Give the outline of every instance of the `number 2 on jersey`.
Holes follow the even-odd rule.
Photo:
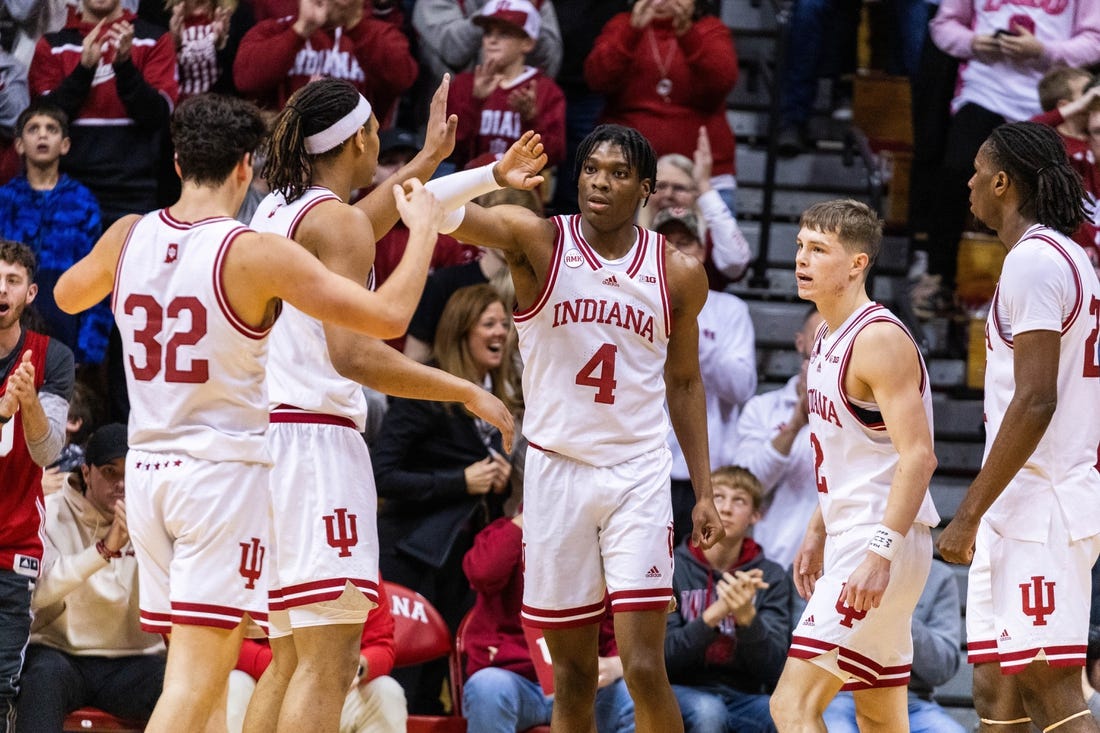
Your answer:
[[[575,383],[582,386],[595,388],[594,401],[601,404],[614,404],[615,400],[614,390],[617,384],[615,377],[615,367],[617,352],[617,348],[614,344],[604,343],[578,372],[575,378]]]
[[[171,383],[205,383],[208,379],[209,365],[206,359],[193,359],[189,369],[178,368],[177,359],[179,347],[196,345],[207,332],[207,310],[196,297],[182,296],[173,299],[166,310],[150,295],[130,294],[124,304],[124,313],[132,316],[138,308],[145,313],[145,324],[143,328],[134,330],[133,339],[145,349],[145,363],[139,366],[133,356],[128,359],[135,378],[140,381],[152,381],[160,372],[163,361],[165,381]],[[190,328],[185,331],[175,331],[163,351],[159,339],[165,315],[171,319],[178,319],[185,311],[189,314]]]
[[[820,470],[824,459],[823,450],[820,442],[816,435],[811,432],[810,439],[814,452],[814,466],[816,486],[819,493],[828,493],[827,479],[821,475]]]

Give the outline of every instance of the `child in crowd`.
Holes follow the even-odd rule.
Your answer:
[[[1100,195],[1100,171],[1097,167],[1097,158],[1090,148],[1088,129],[1090,111],[1094,109],[1100,110],[1100,87],[1089,72],[1084,69],[1073,67],[1059,66],[1047,72],[1039,82],[1038,89],[1043,112],[1032,120],[1053,127],[1063,139],[1072,166],[1082,177],[1086,191],[1096,198]]]
[[[214,90],[215,86],[231,68],[231,60],[224,56],[228,40],[230,19],[237,5],[236,0],[167,0],[165,7],[170,13],[169,28],[176,46],[179,81],[179,101],[195,95]]]
[[[69,404],[65,438],[65,444],[57,461],[52,465],[44,469],[43,482],[43,493],[48,495],[57,491],[64,487],[71,472],[76,471],[84,464],[85,452],[84,445],[99,424],[97,417],[103,411],[98,397],[91,388],[78,380],[74,385],[73,394]]]
[[[483,154],[503,154],[528,128],[540,132],[549,167],[555,166],[563,159],[565,148],[565,100],[562,91],[551,78],[538,69],[525,65],[525,57],[534,47],[540,31],[541,21],[538,10],[526,0],[490,0],[472,22],[484,28],[481,63],[471,72],[458,73],[451,86],[448,111],[457,115],[459,120],[455,155],[458,166]]]
[[[1090,118],[1098,118],[1096,127],[1100,129],[1100,82],[1082,68],[1061,66],[1048,71],[1039,82],[1040,101],[1044,111],[1032,120],[1055,128],[1063,142],[1071,165],[1081,177],[1086,194],[1086,211],[1091,215],[1074,234],[1073,239],[1085,249],[1094,266],[1100,274],[1100,213],[1097,204],[1100,199],[1100,156],[1097,152],[1100,147],[1100,140],[1090,136]]]
[[[791,611],[795,604],[795,589],[789,572],[766,557],[764,550],[749,536],[753,525],[760,519],[764,489],[759,480],[744,468],[728,465],[710,474],[714,500],[726,534],[724,538],[706,550],[693,546],[687,538],[676,547],[673,586],[676,609],[668,615],[665,645],[666,666],[684,721],[686,733],[734,730],[746,733],[772,733],[776,730],[769,711],[769,695],[781,673],[790,643]]]
[[[24,164],[24,173],[0,188],[0,237],[27,244],[35,252],[39,267],[36,276],[38,291],[34,306],[43,318],[49,334],[73,349],[78,364],[97,364],[103,361],[113,317],[105,302],[79,316],[64,314],[55,304],[53,290],[58,277],[75,262],[89,252],[101,231],[100,209],[95,197],[87,188],[60,170],[60,158],[70,150],[69,119],[65,112],[47,98],[34,101],[17,117],[15,147]]]

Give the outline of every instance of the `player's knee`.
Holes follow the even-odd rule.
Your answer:
[[[769,701],[769,708],[772,719],[777,729],[781,731],[795,728],[803,724],[810,712],[805,708],[805,701],[799,691],[788,685],[780,684],[772,694]]]
[[[597,670],[594,664],[561,662],[555,659],[554,666],[555,704],[572,708],[579,707],[591,707],[594,703],[597,687],[598,677]]]
[[[650,655],[635,655],[628,663],[624,658],[623,676],[629,691],[635,701],[651,699],[655,691],[669,686],[667,675],[663,659],[660,654]]]

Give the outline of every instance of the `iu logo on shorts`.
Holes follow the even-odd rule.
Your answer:
[[[266,548],[260,545],[260,539],[253,537],[250,542],[239,542],[241,549],[241,560],[239,568],[240,575],[246,579],[245,589],[255,589],[255,583],[262,574],[263,563],[266,552]]]
[[[339,550],[338,557],[350,557],[352,553],[350,548],[356,544],[358,539],[357,530],[357,515],[348,513],[347,508],[334,508],[334,515],[327,515],[323,517],[325,522],[327,541],[329,545]]]
[[[1031,583],[1024,583],[1020,584],[1022,600],[1022,609],[1025,614],[1034,618],[1033,625],[1038,626],[1043,626],[1047,624],[1046,617],[1055,612],[1055,581],[1045,582],[1045,576],[1031,576]]]
[[[843,584],[837,601],[835,605],[836,611],[843,616],[840,623],[844,626],[849,628],[853,628],[853,621],[862,621],[867,614],[867,610],[859,611],[845,604],[844,600],[846,584]]]

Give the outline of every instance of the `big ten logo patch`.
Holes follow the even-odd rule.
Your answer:
[[[334,508],[334,514],[323,517],[325,523],[327,541],[330,546],[339,550],[338,557],[351,557],[351,548],[358,542],[357,525],[357,515],[348,513],[347,508]]]
[[[266,548],[260,544],[260,539],[253,537],[248,541],[239,543],[241,550],[241,559],[239,569],[241,576],[246,579],[245,589],[254,589],[256,581],[262,576],[264,559],[266,552]]]

